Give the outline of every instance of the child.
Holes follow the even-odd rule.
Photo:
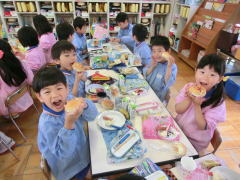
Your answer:
[[[61,40],[66,40],[70,42],[74,41],[73,40],[74,29],[72,25],[66,22],[62,22],[64,23],[61,23],[56,26],[56,30],[59,42]]]
[[[198,64],[196,68],[195,77],[195,83],[190,83],[186,84],[180,92],[176,99],[176,103],[175,107],[178,114],[176,120],[178,124],[200,155],[204,152],[213,136],[214,131],[216,128],[217,123],[226,121],[226,109],[224,100],[223,96],[224,92],[224,88],[222,79],[225,72],[225,61],[219,56],[215,54],[211,54],[203,57]],[[194,85],[199,85],[205,88],[207,92],[206,96],[202,98],[193,96],[189,91],[189,87]]]
[[[82,180],[88,172],[90,160],[89,155],[88,141],[84,132],[83,125],[84,121],[93,121],[98,113],[94,104],[89,100],[85,100],[81,97],[81,105],[77,106],[72,113],[64,111],[64,107],[68,94],[68,90],[64,74],[58,69],[54,67],[44,67],[38,71],[34,77],[33,84],[33,90],[35,91],[36,95],[43,105],[43,111],[39,119],[38,132],[38,146],[40,151],[48,163],[54,176],[55,176],[57,180],[64,180],[74,178]]]
[[[85,95],[85,82],[84,82],[86,79],[84,73],[85,72],[78,73],[80,72],[73,72],[73,70],[72,66],[76,61],[77,57],[75,47],[69,42],[65,40],[61,40],[54,44],[51,51],[52,51],[52,56],[54,60],[56,60],[57,63],[60,64],[60,68],[61,70],[64,74],[67,80],[68,87],[69,89],[69,93],[73,95],[74,96],[80,97],[84,97]]]
[[[6,41],[2,40],[0,40],[0,95],[1,93],[0,100],[0,117],[1,115],[6,116],[10,115],[9,114],[7,107],[5,106],[5,102],[8,96],[17,89],[25,82],[27,82],[30,86],[33,78],[33,74],[31,70],[24,61],[19,61],[15,55],[13,54],[11,46]],[[15,102],[11,107],[12,112],[18,113],[23,112],[29,108],[33,103],[32,97],[31,97],[29,93],[27,93],[24,95]]]
[[[134,54],[138,55],[141,59],[141,62],[143,66],[145,66],[151,63],[151,50],[148,45],[145,41],[146,38],[148,34],[147,28],[143,25],[142,24],[138,24],[134,26],[133,29],[132,34],[133,32],[133,38],[135,41],[136,42],[134,46]],[[140,70],[142,73],[142,68]]]
[[[135,42],[132,36],[132,33],[133,25],[128,22],[128,15],[126,13],[122,12],[121,12],[117,15],[116,20],[116,22],[120,28],[120,32],[119,30],[117,38],[114,38],[110,40],[113,42],[117,42],[125,44],[130,50],[131,51],[133,52],[133,50]]]
[[[33,17],[33,23],[36,30],[38,34],[39,38],[39,45],[43,50],[44,51],[47,63],[52,63],[53,61],[51,57],[51,47],[56,43],[56,39],[53,32],[52,28],[46,17],[42,15],[37,15]]]
[[[32,70],[34,72],[35,72],[40,69],[40,68],[46,64],[46,59],[42,48],[40,47],[39,46],[39,42],[37,33],[32,27],[28,26],[25,26],[20,29],[19,30],[17,34],[19,40],[23,47],[29,47],[29,48],[26,53],[25,57],[23,57],[28,65]]]
[[[84,34],[86,33],[87,25],[84,19],[80,17],[76,17],[73,22],[73,27],[74,25],[75,32],[73,36],[73,40],[72,42],[76,49],[77,57],[77,61],[83,63],[84,63],[84,59],[85,61],[88,57],[87,44],[86,40],[86,36]]]
[[[143,69],[143,73],[146,79],[150,85],[161,101],[167,105],[168,102],[170,97],[169,94],[169,89],[174,83],[176,79],[177,71],[177,67],[172,56],[168,55],[170,56],[167,58],[165,58],[161,55],[165,52],[169,52],[170,44],[168,38],[163,36],[156,36],[154,37],[153,37],[151,42],[152,50],[152,59],[151,64]]]

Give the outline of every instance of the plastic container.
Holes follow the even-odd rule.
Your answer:
[[[230,76],[230,77],[225,83],[225,91],[228,96],[234,100],[239,101],[240,101],[240,72],[236,72],[238,73],[226,73],[225,76]]]

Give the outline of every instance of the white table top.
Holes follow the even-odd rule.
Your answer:
[[[90,148],[91,162],[92,172],[93,176],[97,176],[110,174],[126,170],[135,166],[140,163],[142,159],[138,159],[126,161],[121,163],[113,164],[109,164],[107,161],[107,151],[106,147],[101,130],[96,121],[88,122],[88,127]],[[143,139],[142,134],[142,120],[140,116],[136,116],[135,120],[133,121],[133,125],[135,129],[139,131],[144,144],[147,148],[147,152],[145,154],[143,158],[147,157],[151,159],[153,162],[157,163],[164,164],[175,161],[179,158],[175,154],[169,147],[172,142],[168,142],[160,140]],[[142,102],[151,101],[156,101],[160,103],[161,109],[161,114],[166,114],[170,116],[169,112],[167,110],[164,106],[160,101],[152,89],[150,88],[147,95],[136,98],[137,104]],[[175,123],[180,131],[180,142],[184,144],[187,148],[187,156],[197,156],[198,154],[197,152],[181,130]],[[97,71],[102,74],[107,75],[111,75],[114,77],[113,71],[109,70],[92,70],[88,71],[88,75],[92,74]],[[97,107],[100,112],[104,111],[99,104],[96,104]],[[143,76],[139,74],[141,78]]]
[[[140,116],[136,116],[135,120],[132,122],[135,129],[140,133],[143,144],[147,147],[147,151],[142,159],[136,159],[114,164],[109,164],[107,161],[107,151],[104,139],[101,130],[96,121],[88,122],[89,141],[90,147],[91,164],[92,174],[94,176],[108,175],[130,169],[141,163],[143,158],[147,157],[151,159],[154,163],[165,164],[175,161],[180,158],[176,156],[171,147],[171,142],[163,141],[161,140],[143,139],[142,132],[142,120]],[[171,116],[165,107],[161,102],[154,92],[150,87],[147,95],[143,96],[139,96],[135,99],[137,104],[148,101],[155,101],[160,103],[161,113],[166,115]],[[180,142],[186,146],[187,150],[187,156],[198,156],[198,153],[181,130],[175,122],[175,124],[180,131]],[[110,76],[114,78],[118,78],[115,72],[110,70],[92,70],[87,72],[89,76],[97,71],[102,74],[106,76]],[[131,53],[126,46],[121,46],[124,48],[120,52],[127,52]],[[98,111],[102,112],[103,110],[99,104],[96,104]],[[139,74],[140,78],[143,78],[141,74]],[[112,44],[110,45],[114,46],[117,44]]]

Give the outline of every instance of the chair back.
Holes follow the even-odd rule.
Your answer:
[[[214,151],[212,153],[214,154],[217,150],[221,144],[222,143],[222,139],[220,133],[216,128],[213,135],[213,136],[211,140],[211,143],[214,149]]]
[[[12,105],[20,98],[25,94],[28,92],[29,92],[29,86],[26,82],[24,83],[17,89],[8,96],[5,102],[5,105],[8,107]]]

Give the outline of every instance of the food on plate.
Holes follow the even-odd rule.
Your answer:
[[[94,39],[93,42],[93,46],[96,46],[94,47],[99,46],[99,41],[96,39]]]
[[[120,58],[122,60],[128,60],[128,54],[122,54]]]
[[[135,59],[133,64],[136,65],[141,65],[141,60],[139,59]]]
[[[169,53],[167,52],[163,52],[161,55],[163,58],[167,60],[171,57]]]
[[[85,69],[84,65],[78,62],[75,62],[72,66],[73,70],[74,70],[78,72],[84,72],[85,70]]]
[[[136,69],[132,68],[122,68],[121,71],[122,74],[128,75],[133,74],[137,74],[137,73]]]
[[[83,102],[84,104],[84,102],[83,98],[74,98],[70,100],[69,100],[65,106],[65,111],[68,112],[74,112],[78,106],[80,106]]]
[[[108,60],[108,56],[107,55],[103,55],[101,58],[102,61],[107,61]]]
[[[107,116],[103,116],[103,119],[106,126],[111,126],[113,123],[113,119],[112,118]]]
[[[116,97],[120,94],[119,93],[118,87],[114,86],[112,86],[110,87],[111,93],[114,97]]]
[[[173,146],[174,150],[178,157],[179,156],[184,156],[185,155],[187,151],[185,145],[179,142],[177,142],[173,144]]]
[[[120,112],[124,115],[126,119],[130,119],[130,116],[128,111],[124,109],[120,108],[122,109],[119,109],[119,113]]]
[[[218,162],[213,160],[205,160],[201,162],[202,167],[208,169],[210,169],[216,166],[220,166],[222,165]]]
[[[100,80],[110,80],[110,77],[105,76],[98,73],[96,73],[91,76],[91,80],[95,80],[93,81]]]
[[[91,90],[90,88],[88,92],[92,94],[96,94],[100,92],[104,92],[104,89],[100,88],[91,88]]]
[[[204,97],[206,94],[206,89],[203,87],[198,85],[194,85],[190,87],[189,90],[189,91],[193,96],[198,97]]]
[[[101,104],[104,108],[108,110],[112,110],[114,107],[114,103],[109,99],[103,99],[101,103]]]

